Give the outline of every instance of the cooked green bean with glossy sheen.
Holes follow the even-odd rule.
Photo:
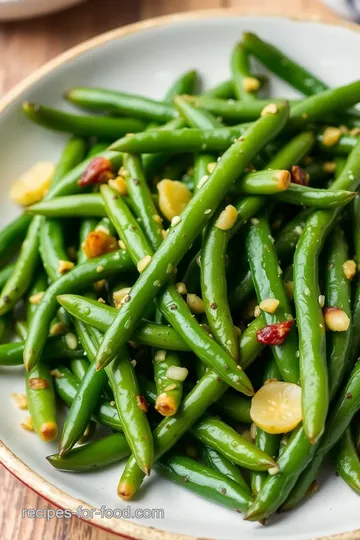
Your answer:
[[[355,446],[354,443],[350,428],[348,427],[339,442],[336,446],[334,452],[338,473],[349,486],[352,489],[360,496],[360,458]]]
[[[327,89],[328,86],[303,67],[291,59],[273,45],[263,41],[260,37],[253,33],[249,32],[245,32],[243,37],[246,50],[253,55],[269,69],[281,78],[306,95],[314,95]]]
[[[111,113],[118,113],[131,116],[149,121],[162,123],[170,121],[176,117],[176,112],[173,106],[166,102],[162,102],[143,97],[116,91],[99,88],[73,88],[65,93],[65,98],[79,107],[93,111],[99,111]]]
[[[246,242],[247,254],[251,269],[258,302],[261,309],[261,302],[268,299],[274,300],[277,304],[277,308],[273,313],[264,310],[262,314],[267,325],[293,320],[289,300],[281,277],[282,273],[274,246],[269,225],[265,216],[260,215],[252,220]],[[282,377],[287,382],[297,383],[299,379],[299,368],[297,355],[298,343],[295,329],[292,329],[282,344],[272,346],[271,349]]]
[[[40,125],[53,130],[66,132],[78,136],[85,137],[92,136],[104,139],[111,140],[115,139],[127,134],[145,130],[146,124],[138,119],[126,118],[118,118],[107,116],[102,117],[98,116],[88,116],[71,114],[34,103],[23,102],[23,110],[28,118],[34,122]]]
[[[250,489],[241,473],[240,468],[235,465],[225,457],[221,454],[212,448],[203,444],[198,442],[197,447],[200,451],[200,455],[204,463],[213,469],[225,475],[226,477],[240,485],[246,490],[250,493]]]
[[[325,309],[329,307],[334,307],[343,311],[350,320],[351,314],[351,287],[350,278],[346,276],[346,262],[349,258],[349,251],[343,230],[337,227],[330,234],[326,244],[327,254],[325,274]],[[351,339],[351,324],[346,331],[328,333],[326,345],[329,388],[329,396],[330,402],[334,397],[338,389],[341,384],[345,374],[347,366]]]
[[[54,199],[43,201],[28,207],[27,211],[36,215],[55,218],[84,217],[106,217],[106,211],[102,199],[99,193],[88,193],[84,194],[80,194],[54,198]]]
[[[318,258],[325,238],[339,213],[339,209],[333,210],[316,210],[311,214],[306,223],[295,252],[294,263],[294,295],[297,323],[299,334],[300,372],[302,391],[303,415],[304,429],[311,442],[316,443],[323,433],[329,403],[328,390],[328,378],[326,362],[325,341],[325,324],[322,309],[319,304],[318,265]],[[356,189],[360,181],[360,141],[350,155],[344,170],[336,181],[331,185],[330,190],[339,189]],[[312,264],[307,264],[310,259]]]
[[[33,428],[39,437],[46,442],[51,442],[57,437],[58,429],[56,419],[56,408],[52,377],[50,373],[49,368],[46,364],[40,363],[30,371],[26,373],[26,390],[28,409],[31,416]]]

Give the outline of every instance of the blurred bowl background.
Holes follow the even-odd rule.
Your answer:
[[[0,21],[23,19],[34,17],[61,10],[84,1],[85,0],[0,0]]]

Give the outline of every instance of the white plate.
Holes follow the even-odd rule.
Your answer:
[[[30,18],[61,10],[81,2],[85,0],[0,0],[0,21]]]
[[[242,17],[233,12],[221,11],[193,14],[148,21],[112,32],[77,48],[44,68],[9,96],[3,104],[0,118],[1,140],[0,150],[1,176],[0,227],[18,213],[8,199],[8,183],[36,160],[57,158],[66,138],[30,124],[21,113],[20,104],[24,98],[62,107],[61,90],[78,85],[94,85],[121,89],[160,98],[177,75],[190,68],[198,69],[206,86],[210,86],[229,77],[229,55],[234,44],[245,30],[252,30],[281,48],[331,85],[338,85],[360,78],[358,55],[360,47],[360,35],[351,28],[277,18]],[[93,522],[115,532],[142,539],[168,538],[178,540],[186,535],[224,540],[249,540],[254,538],[301,540],[324,536],[360,528],[359,498],[331,471],[321,483],[321,491],[301,508],[273,521],[268,527],[244,522],[240,515],[214,505],[152,474],[138,500],[131,504],[131,511],[141,508],[164,508],[165,519],[132,519],[128,522],[94,516]],[[45,456],[57,450],[55,445],[46,445],[30,433],[24,432],[19,424],[24,414],[15,409],[10,397],[11,392],[24,390],[21,368],[12,370],[0,369],[0,430],[4,443],[19,459],[15,458],[6,448],[0,448],[1,459],[14,474],[54,503],[66,508],[77,508],[79,499],[94,507],[124,508],[128,506],[116,497],[116,489],[121,467],[115,466],[101,472],[75,475],[58,472],[47,463]],[[278,95],[294,96],[294,92],[273,78],[272,91]],[[177,534],[162,534],[146,527],[150,526]],[[360,538],[360,532],[350,538]],[[36,473],[51,484],[44,482]],[[29,471],[22,461],[34,472]]]

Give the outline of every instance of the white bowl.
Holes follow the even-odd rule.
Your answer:
[[[1,178],[0,227],[18,213],[8,199],[9,182],[38,159],[57,159],[66,137],[33,125],[23,116],[19,105],[25,98],[58,107],[62,106],[61,90],[78,85],[94,85],[121,89],[160,98],[177,75],[190,68],[199,69],[206,87],[229,78],[229,55],[232,47],[244,30],[252,30],[281,48],[331,85],[338,85],[360,78],[360,65],[358,61],[360,34],[353,28],[279,18],[243,17],[233,11],[220,10],[167,17],[137,24],[113,31],[75,48],[42,68],[8,95],[0,104],[0,128],[3,135],[0,147]],[[132,512],[140,508],[164,509],[165,519],[136,519],[131,513],[129,521],[114,519],[102,519],[96,513],[90,521],[113,532],[143,540],[179,540],[189,536],[213,538],[220,540],[247,540],[263,538],[277,540],[304,540],[359,529],[359,499],[330,468],[321,479],[321,491],[299,509],[273,520],[268,527],[244,522],[240,515],[209,503],[152,473],[137,499],[130,506]],[[58,506],[75,510],[80,504],[89,507],[127,508],[127,504],[117,498],[116,489],[122,466],[114,466],[103,471],[75,475],[56,471],[45,461],[45,456],[56,451],[56,444],[45,445],[33,434],[23,431],[19,424],[24,414],[14,408],[10,395],[13,391],[24,392],[23,369],[0,368],[0,431],[4,444],[0,449],[0,457],[5,466],[25,483]],[[273,78],[271,84],[273,93],[290,97],[297,95],[284,84]],[[345,538],[360,538],[360,531]],[[169,532],[163,533],[150,527]]]
[[[85,0],[0,0],[0,20],[5,21],[7,20],[24,19],[38,16],[61,10],[84,1]]]

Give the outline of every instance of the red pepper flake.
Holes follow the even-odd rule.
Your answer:
[[[305,170],[298,166],[292,166],[291,171],[291,182],[300,185],[308,186],[309,182],[309,176],[305,171]]]
[[[112,170],[112,165],[110,161],[106,158],[99,156],[92,159],[79,180],[78,185],[82,187],[93,184],[106,183],[109,179],[113,177]]]
[[[144,412],[147,413],[148,411],[148,404],[145,399],[142,395],[138,395],[137,398],[137,404],[140,409]]]
[[[266,326],[260,330],[256,334],[257,340],[261,343],[268,345],[281,345],[290,331],[294,323],[294,320],[286,321]]]

